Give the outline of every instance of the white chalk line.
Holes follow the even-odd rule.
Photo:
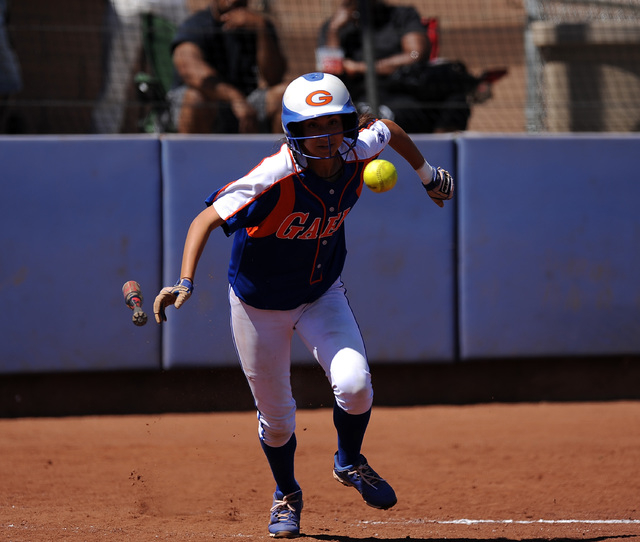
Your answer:
[[[502,520],[484,519],[464,519],[446,520],[424,519],[414,519],[410,520],[372,521],[361,521],[359,523],[373,525],[396,524],[428,524],[451,525],[466,525],[489,524],[507,525],[511,524],[526,525],[549,524],[595,524],[612,525],[616,524],[625,525],[640,525],[640,520],[632,519],[614,519],[594,520],[566,519],[548,520],[544,519],[532,520],[520,520],[506,519]]]

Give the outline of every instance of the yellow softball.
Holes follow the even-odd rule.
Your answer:
[[[393,188],[397,181],[397,171],[394,165],[386,160],[378,159],[370,162],[365,168],[363,174],[363,179],[368,188],[377,193],[385,192]]]

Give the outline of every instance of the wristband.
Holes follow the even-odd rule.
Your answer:
[[[189,278],[185,277],[180,279],[176,282],[175,286],[183,286],[187,288],[189,292],[193,291],[194,287],[192,280]]]
[[[422,182],[425,186],[433,181],[437,172],[438,171],[434,168],[425,160],[424,164],[418,169],[416,171]]]

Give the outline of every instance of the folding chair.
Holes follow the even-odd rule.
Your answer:
[[[425,32],[430,45],[429,61],[436,60],[439,56],[440,51],[439,44],[439,22],[437,18],[433,17],[430,18],[424,17],[421,22],[425,29]]]
[[[134,79],[140,99],[144,104],[145,113],[139,124],[141,131],[148,133],[163,133],[176,131],[171,118],[171,110],[167,95],[172,83],[173,73],[173,64],[171,54],[170,45],[176,30],[175,25],[166,19],[151,13],[144,13],[142,19],[144,69],[135,75]]]

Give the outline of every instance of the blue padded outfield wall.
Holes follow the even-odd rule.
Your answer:
[[[458,140],[460,189],[459,200],[460,353],[463,359],[472,358],[604,355],[640,353],[640,180],[639,176],[640,138],[636,136],[599,136],[467,136]]]
[[[640,194],[637,172],[640,136],[551,136],[466,134],[460,137],[423,135],[414,138],[431,163],[450,169],[457,180],[456,198],[441,210],[427,198],[412,170],[390,148],[381,155],[398,165],[399,181],[395,189],[382,195],[366,191],[346,222],[349,254],[343,277],[372,362],[463,362],[477,359],[640,354],[640,214],[636,209]],[[277,137],[176,136],[0,137],[0,177],[2,181],[0,287],[2,293],[0,373],[91,371],[233,366],[237,363],[229,329],[226,271],[232,240],[215,230],[199,265],[195,294],[180,311],[169,309],[169,321],[161,327],[152,321],[152,300],[162,285],[174,283],[179,273],[182,246],[190,221],[204,206],[204,199],[219,186],[243,174],[278,147]],[[149,324],[135,328],[120,291],[126,280],[136,280],[142,285]],[[313,357],[296,341],[292,355],[296,363],[311,363]]]
[[[0,253],[0,282],[2,305],[0,316],[0,370],[5,373],[30,372],[160,368],[160,330],[153,325],[135,328],[131,321],[132,311],[125,306],[121,288],[126,280],[136,280],[146,287],[148,306],[160,284],[161,219],[160,146],[155,138],[22,137],[0,139],[0,174],[2,190],[0,201],[0,222],[2,234]]]

